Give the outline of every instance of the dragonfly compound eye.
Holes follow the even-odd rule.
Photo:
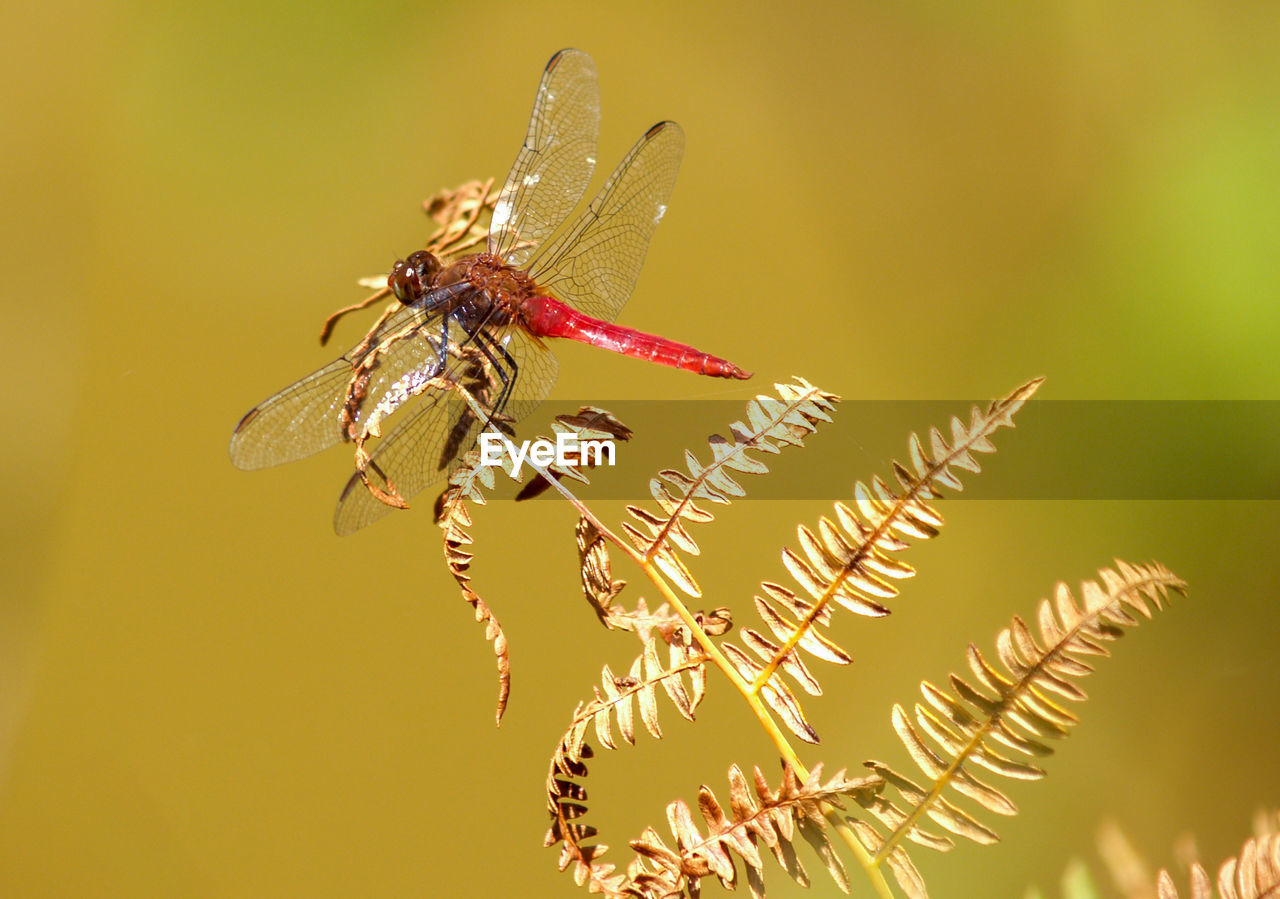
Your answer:
[[[407,261],[399,260],[394,265],[388,277],[388,285],[398,300],[403,304],[407,305],[413,302],[419,289],[417,273]]]

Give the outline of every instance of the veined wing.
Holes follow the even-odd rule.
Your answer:
[[[248,470],[264,468],[304,458],[343,441],[346,434],[340,419],[355,368],[379,341],[407,329],[412,335],[396,341],[381,355],[372,373],[356,418],[359,422],[395,381],[414,368],[434,364],[439,351],[430,332],[437,328],[419,305],[397,309],[370,339],[363,340],[342,356],[263,401],[241,419],[230,441],[230,458],[237,468]]]
[[[462,452],[474,445],[484,421],[476,419],[465,399],[452,390],[432,386],[407,404],[409,408],[397,414],[398,424],[378,441],[368,460],[367,473],[373,485],[388,491],[388,480],[406,501],[446,476],[454,455],[441,452],[453,441]],[[527,416],[548,395],[557,375],[557,362],[552,354],[515,326],[491,332],[513,362],[515,381],[504,407],[494,410],[501,384],[494,377],[480,399],[481,408],[515,422]],[[372,495],[356,473],[349,480],[340,497],[334,520],[335,532],[343,537],[363,528],[389,513],[393,508]],[[470,361],[455,355],[451,357],[446,378],[468,383],[465,370]],[[476,346],[467,333],[455,325],[450,345],[470,353]],[[507,361],[495,351],[495,357]]]
[[[491,220],[488,249],[514,267],[523,267],[530,255],[567,217],[580,200],[594,171],[600,116],[598,78],[592,57],[580,50],[568,49],[556,53],[546,65],[536,96],[526,138],[496,202]]]
[[[613,321],[629,297],[636,283],[653,232],[664,214],[675,182],[684,148],[684,133],[678,124],[669,121],[656,124],[629,150],[588,208],[572,224],[533,258],[528,270],[541,288],[592,316]]]

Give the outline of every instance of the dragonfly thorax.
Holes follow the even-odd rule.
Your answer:
[[[398,300],[405,305],[410,305],[420,299],[430,287],[441,266],[436,256],[426,251],[418,251],[409,255],[406,259],[397,261],[388,277],[388,285]]]
[[[493,310],[494,314],[505,317],[517,312],[529,298],[537,294],[537,287],[533,279],[527,272],[509,265],[496,255],[489,253],[478,253],[460,260],[444,272],[437,281],[442,284],[448,283],[456,278],[468,282]]]

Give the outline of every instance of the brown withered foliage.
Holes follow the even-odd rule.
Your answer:
[[[1238,855],[1221,863],[1216,881],[1217,895],[1221,899],[1272,899],[1280,895],[1280,815],[1259,815],[1254,836],[1246,841]],[[1205,869],[1199,862],[1192,862],[1190,869],[1190,899],[1214,899],[1214,883]],[[1159,899],[1180,899],[1173,878],[1167,870],[1160,870],[1157,885]]]
[[[858,871],[881,897],[894,895],[890,880],[909,898],[928,896],[924,879],[909,853],[915,848],[951,850],[957,837],[984,845],[998,836],[964,804],[1001,816],[1016,810],[991,777],[1034,780],[1045,775],[1040,762],[1077,721],[1068,706],[1086,699],[1078,683],[1121,633],[1163,608],[1170,592],[1183,593],[1184,583],[1161,565],[1116,562],[1074,593],[1060,582],[1029,622],[1016,615],[996,636],[994,655],[968,645],[966,674],[952,674],[945,688],[922,681],[922,703],[892,708],[889,720],[919,772],[910,776],[878,761],[867,761],[865,777],[822,777],[822,762],[807,768],[790,741],[820,742],[796,694],[822,695],[815,661],[848,668],[854,655],[831,636],[830,627],[840,610],[866,620],[884,619],[913,568],[899,557],[915,542],[936,537],[945,523],[932,500],[962,487],[961,473],[980,473],[978,456],[994,452],[993,434],[1008,427],[1040,385],[1040,379],[908,442],[906,461],[891,463],[892,480],[875,477],[854,483],[851,499],[797,532],[797,544],[780,555],[793,586],[765,579],[752,603],[761,624],[736,627],[732,608],[692,609],[680,598],[704,595],[687,560],[700,552],[692,527],[714,523],[713,508],[747,495],[745,475],[766,475],[764,458],[803,443],[833,416],[838,398],[798,378],[748,402],[745,417],[708,441],[709,459],[686,452],[683,468],[662,469],[649,485],[654,506],[630,505],[619,529],[610,528],[573,494],[573,484],[588,481],[584,465],[526,466],[527,475],[504,472],[524,484],[524,496],[555,490],[577,509],[576,543],[583,597],[606,630],[634,634],[641,647],[623,673],[604,665],[599,682],[575,708],[551,758],[547,776],[548,846],[560,846],[559,865],[590,891],[608,896],[699,896],[708,876],[731,889],[744,881],[753,896],[764,896],[770,855],[791,880],[812,883],[798,844],[807,842],[836,887],[847,893]],[[627,843],[632,853],[622,868],[612,863],[592,823],[586,780],[597,751],[631,745],[643,733],[660,740],[665,707],[692,723],[711,684],[728,682],[759,721],[782,757],[782,778],[774,787],[757,767],[730,766],[727,804],[704,784],[694,806],[676,797],[667,804],[665,831],[651,826]],[[496,472],[471,452],[454,471],[437,507],[447,565],[494,645],[499,667],[499,719],[510,693],[510,662],[505,635],[472,584],[471,514],[496,484]],[[585,409],[552,421],[552,429],[625,440],[631,432],[601,409]],[[661,604],[621,602],[628,583],[615,577],[615,556],[633,563],[661,595]],[[1274,844],[1253,841],[1230,873],[1238,896],[1254,896],[1243,870],[1262,871],[1256,859]]]
[[[500,723],[508,703],[511,686],[511,670],[508,644],[499,622],[489,607],[471,585],[472,539],[468,529],[472,526],[471,506],[485,504],[485,492],[494,488],[496,479],[494,466],[482,464],[478,447],[463,456],[449,477],[447,486],[435,503],[436,522],[442,531],[443,552],[447,568],[460,587],[464,600],[474,607],[476,620],[485,624],[485,638],[493,644],[498,667],[499,689],[495,718]],[[588,413],[583,409],[576,415],[558,416],[553,429],[573,432],[580,440],[594,440],[613,433],[630,432],[613,418]],[[566,460],[566,467],[551,465],[538,475],[557,482],[565,478],[586,482],[583,470],[592,467],[581,460]],[[499,424],[495,429],[500,435],[508,432]]]

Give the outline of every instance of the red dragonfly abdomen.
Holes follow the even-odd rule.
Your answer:
[[[534,296],[523,303],[525,325],[532,335],[571,339],[624,355],[708,376],[741,379],[748,379],[752,375],[726,360],[671,340],[588,316],[551,297]]]

